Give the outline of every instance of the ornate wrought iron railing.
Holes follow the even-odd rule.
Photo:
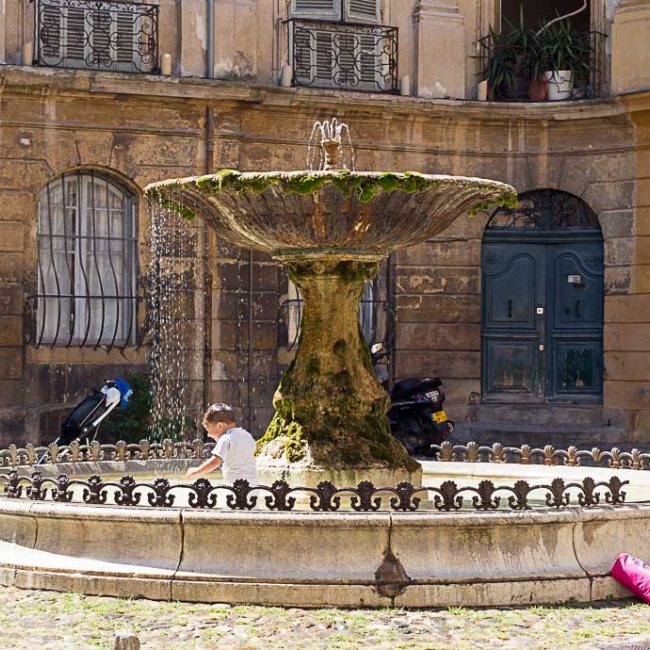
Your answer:
[[[293,70],[292,85],[383,93],[394,93],[398,91],[397,55],[398,51],[398,28],[361,24],[296,19],[287,20],[288,29],[289,57]]]
[[[375,512],[383,510],[410,512],[425,510],[436,512],[454,512],[462,510],[489,511],[504,509],[520,511],[540,507],[559,509],[573,505],[584,507],[624,504],[626,494],[622,489],[628,482],[613,476],[609,481],[596,482],[588,477],[581,481],[568,483],[558,477],[547,484],[531,485],[522,479],[511,485],[496,485],[488,480],[481,481],[477,487],[460,487],[452,480],[443,481],[440,485],[415,487],[410,482],[401,482],[395,487],[377,487],[369,481],[362,481],[354,487],[337,487],[327,480],[313,488],[301,486],[292,487],[283,481],[276,481],[270,486],[253,486],[243,479],[236,480],[233,485],[216,485],[205,479],[199,479],[191,484],[172,484],[167,478],[158,478],[150,482],[137,482],[132,476],[124,476],[118,481],[104,481],[97,474],[85,480],[72,478],[64,474],[48,479],[39,471],[33,471],[30,477],[21,477],[15,469],[5,475],[0,475],[0,483],[4,483],[4,496],[13,499],[25,498],[36,501],[73,502],[97,505],[172,507],[176,505],[210,509],[224,506],[232,510],[251,510],[258,507],[272,511],[289,511],[302,508],[304,502],[314,512],[331,512],[350,509],[357,512]],[[219,495],[225,496],[225,504],[219,506]]]
[[[595,447],[589,450],[571,446],[566,449],[558,449],[551,445],[536,448],[529,445],[512,447],[497,443],[491,445],[480,445],[475,442],[454,445],[450,442],[444,442],[439,446],[433,446],[437,460],[447,462],[490,463],[576,467],[583,466],[636,470],[650,470],[650,452],[635,448],[625,452],[616,446],[606,451]],[[68,462],[75,463],[106,461],[203,459],[209,457],[214,442],[204,443],[200,438],[191,442],[166,440],[160,443],[154,443],[144,440],[137,443],[128,443],[121,441],[115,444],[100,444],[97,440],[85,445],[74,440],[69,446],[59,446],[53,443],[47,446],[35,446],[29,443],[23,447],[12,445],[0,451],[0,468],[7,468],[36,465],[39,461],[49,464]]]
[[[35,25],[36,42],[35,65],[58,67],[92,69],[107,71],[137,72],[158,74],[158,25],[159,7],[154,5],[108,0],[36,0]]]
[[[480,53],[477,58],[484,78],[493,82],[488,89],[488,99],[492,101],[543,101],[532,93],[538,92],[530,86],[530,81],[535,77],[536,68],[545,67],[534,60],[524,48],[512,45],[500,45],[493,42],[494,36],[486,36],[478,41]],[[572,32],[572,37],[587,59],[579,69],[575,71],[573,89],[563,99],[574,100],[606,97],[607,91],[605,80],[605,40],[608,36],[602,32],[592,31],[590,32]],[[560,84],[563,80],[553,73],[547,85]]]

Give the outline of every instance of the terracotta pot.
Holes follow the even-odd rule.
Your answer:
[[[531,101],[545,101],[547,96],[547,91],[548,87],[546,79],[535,80],[537,79],[531,79],[529,83],[528,90],[528,96]]]

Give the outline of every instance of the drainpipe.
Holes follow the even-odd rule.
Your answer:
[[[214,78],[214,0],[207,0],[207,42],[206,65],[207,68],[206,73],[206,77],[210,79]]]

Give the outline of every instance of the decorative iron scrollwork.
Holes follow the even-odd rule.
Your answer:
[[[289,57],[292,64],[293,74],[292,85],[297,86],[307,86],[317,88],[332,88],[380,93],[394,93],[398,92],[397,65],[398,45],[397,41],[398,29],[394,27],[291,18],[288,22]]]
[[[519,228],[532,230],[552,231],[570,228],[578,228],[601,229],[595,212],[581,199],[567,192],[553,189],[539,189],[520,194],[518,204],[515,208],[499,207],[490,214],[487,224],[485,229],[504,229]]]
[[[171,508],[176,500],[173,491],[188,493],[187,507],[214,509],[218,507],[218,493],[226,494],[225,505],[230,510],[251,510],[257,506],[259,492],[269,492],[262,503],[269,511],[292,511],[305,499],[298,500],[296,495],[309,496],[309,509],[316,512],[332,512],[347,509],[358,512],[377,512],[386,506],[381,494],[393,494],[386,502],[391,511],[413,512],[421,510],[424,503],[430,511],[431,504],[414,495],[420,492],[433,494],[433,511],[450,512],[463,510],[492,511],[507,507],[512,510],[528,510],[534,507],[564,508],[571,505],[571,493],[576,492],[578,504],[583,507],[598,506],[603,495],[607,504],[622,505],[627,494],[621,488],[628,483],[615,476],[606,482],[596,482],[588,476],[581,482],[565,483],[564,479],[556,478],[548,485],[532,485],[520,479],[513,485],[496,485],[490,480],[482,480],[477,487],[469,486],[460,487],[452,480],[443,481],[439,486],[414,486],[408,482],[401,482],[395,487],[376,487],[369,481],[362,481],[355,487],[336,487],[331,482],[323,481],[317,487],[289,486],[285,481],[275,481],[271,487],[262,485],[252,486],[247,481],[239,479],[232,485],[215,485],[202,478],[191,484],[171,484],[167,478],[158,478],[152,483],[138,483],[132,476],[124,476],[117,483],[103,481],[99,475],[92,476],[87,480],[70,480],[67,475],[61,475],[56,479],[44,478],[40,471],[34,471],[30,477],[20,477],[15,469],[4,475],[0,475],[0,480],[5,483],[4,495],[9,498],[20,498],[25,494],[29,500],[48,500],[47,483],[52,485],[51,500],[64,503],[80,502],[92,505],[113,504],[117,506],[139,506],[145,493],[149,506]],[[507,503],[499,494],[508,494]],[[109,496],[109,487],[115,489]],[[465,495],[473,497],[465,500]]]

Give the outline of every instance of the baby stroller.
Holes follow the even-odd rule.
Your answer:
[[[90,442],[94,441],[101,423],[119,404],[121,408],[127,408],[130,399],[134,392],[126,381],[118,377],[117,379],[106,381],[102,388],[87,397],[75,407],[62,424],[60,434],[54,443],[60,446],[67,446],[74,440],[84,437]],[[39,460],[37,464],[41,464],[47,456],[47,451]]]

